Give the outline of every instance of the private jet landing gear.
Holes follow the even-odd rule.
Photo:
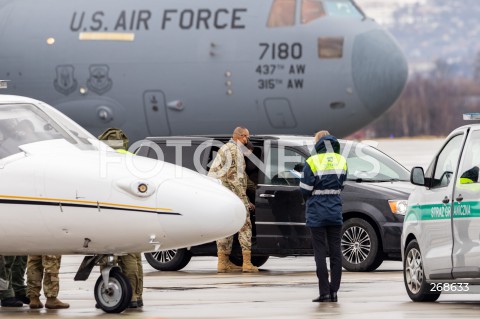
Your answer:
[[[96,255],[94,256],[86,256],[83,261],[78,270],[74,280],[80,280],[84,281],[88,279],[90,273],[94,266],[99,264],[101,262],[103,268],[100,276],[97,280],[95,285],[94,294],[97,305],[104,311],[108,313],[119,313],[125,310],[128,306],[132,296],[132,288],[128,279],[116,265],[113,256],[109,255]]]
[[[118,267],[102,270],[102,274],[96,281],[94,293],[97,304],[102,310],[108,313],[119,313],[125,310],[128,306],[132,296],[132,289],[128,278],[122,273]]]

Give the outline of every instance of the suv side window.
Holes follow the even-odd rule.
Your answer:
[[[301,174],[302,173],[306,158],[300,153],[288,148],[273,146],[270,151],[270,152],[267,156],[266,162],[265,179],[265,184],[277,185],[298,186],[300,182]]]
[[[448,186],[455,173],[458,162],[463,139],[463,134],[455,136],[449,140],[438,156],[435,167],[434,172],[431,188],[439,188]]]

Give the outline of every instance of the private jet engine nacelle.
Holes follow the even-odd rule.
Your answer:
[[[0,255],[80,254],[100,256],[186,247],[215,240],[235,233],[244,225],[247,211],[241,200],[234,194],[215,180],[181,167],[131,154],[120,154],[95,138],[82,128],[53,108],[36,100],[15,96],[0,96],[0,216]],[[107,312],[121,312],[127,304],[122,299],[118,306],[108,303],[99,305]],[[106,299],[110,288],[108,273],[101,273],[100,283],[104,282]],[[82,264],[81,271],[90,267]]]

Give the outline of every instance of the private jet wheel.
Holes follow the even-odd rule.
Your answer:
[[[407,246],[405,253],[405,258],[403,266],[404,277],[404,281],[407,292],[411,300],[419,302],[432,302],[437,300],[442,292],[436,291],[430,291],[431,286],[426,281],[423,266],[422,256],[418,244],[416,240],[412,240]]]
[[[254,266],[259,267],[265,264],[269,258],[268,254],[267,256],[251,256],[251,262]],[[230,261],[234,264],[238,266],[242,266],[243,262],[243,258],[239,256],[231,255],[230,257]]]
[[[364,220],[359,218],[350,218],[343,224],[341,236],[342,265],[346,270],[360,272],[372,271],[378,268],[383,263],[383,255],[378,237],[374,229],[371,224]]]
[[[187,265],[191,259],[192,255],[190,251],[184,248],[182,249],[176,249],[160,251],[153,252],[149,253],[145,253],[144,255],[148,263],[154,268],[161,271],[175,271],[183,269]]]
[[[129,305],[132,295],[132,288],[128,279],[120,270],[119,268],[112,268],[109,278],[108,287],[105,287],[102,275],[97,280],[94,292],[96,302],[102,310],[108,313],[119,313],[125,310]]]

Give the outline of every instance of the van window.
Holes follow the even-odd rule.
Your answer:
[[[433,188],[439,188],[448,186],[455,173],[456,169],[459,159],[463,138],[463,134],[455,136],[449,140],[438,156],[434,171],[434,174],[431,186]]]
[[[281,147],[272,147],[270,152],[266,159],[265,182],[266,184],[279,185],[298,186],[299,184],[305,161],[305,157],[301,154],[293,150]]]
[[[470,136],[469,140],[466,142],[462,163],[460,167],[459,176],[460,182],[461,184],[478,183],[479,181],[480,152],[480,131],[473,131]]]

